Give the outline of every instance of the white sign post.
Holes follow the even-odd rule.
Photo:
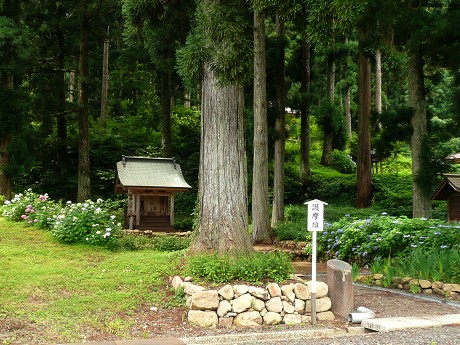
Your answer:
[[[307,230],[312,232],[312,278],[311,301],[311,319],[312,325],[316,325],[316,254],[317,250],[316,246],[317,242],[317,231],[323,231],[324,213],[324,205],[328,204],[324,202],[316,199],[304,203],[307,205]]]

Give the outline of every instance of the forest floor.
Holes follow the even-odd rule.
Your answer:
[[[123,335],[114,335],[114,329],[109,329],[104,333],[97,331],[88,325],[87,329],[82,332],[80,341],[106,341],[120,339],[136,339],[162,337],[183,337],[204,336],[233,333],[254,332],[266,332],[275,330],[317,328],[346,328],[348,323],[344,320],[326,321],[319,322],[316,326],[309,325],[289,326],[283,325],[242,330],[234,328],[201,329],[190,325],[187,321],[187,312],[185,308],[161,309],[153,311],[147,305],[137,310],[134,315],[121,315],[120,318],[129,324],[129,328],[125,330]],[[396,317],[430,315],[460,314],[460,308],[443,303],[441,299],[437,302],[424,300],[387,291],[381,291],[360,286],[354,286],[354,307],[364,306],[374,311],[377,317]],[[2,317],[0,312],[0,341],[4,344],[15,344],[19,345],[32,344],[49,344],[66,342],[65,336],[59,336],[48,332],[46,325],[22,321],[20,317],[16,319]],[[299,274],[309,274],[311,267],[311,263],[305,262],[294,262],[295,272]],[[325,263],[318,263],[317,268],[317,280],[325,280],[326,267]]]

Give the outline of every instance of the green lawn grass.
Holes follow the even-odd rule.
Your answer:
[[[123,316],[135,314],[136,310],[146,305],[166,306],[165,298],[169,290],[167,286],[167,276],[181,273],[178,267],[180,252],[168,253],[149,250],[130,252],[113,252],[103,249],[80,245],[64,245],[55,241],[50,233],[0,218],[0,320],[13,319],[29,322],[46,327],[47,331],[66,341],[76,341],[80,339],[80,330],[89,327],[104,331],[123,334],[129,323]]]

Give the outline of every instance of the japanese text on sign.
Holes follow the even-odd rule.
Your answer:
[[[323,231],[323,221],[324,203],[319,200],[315,200],[308,203],[308,228],[307,226],[308,231]]]

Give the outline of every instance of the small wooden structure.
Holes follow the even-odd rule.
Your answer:
[[[190,190],[191,188],[184,179],[180,167],[176,162],[174,158],[154,158],[122,156],[122,160],[117,163],[117,175],[116,179],[115,192],[119,193],[124,192],[128,192],[128,205],[125,211],[124,223],[126,228],[131,230],[133,229],[159,231],[173,231],[174,219],[174,197],[177,192]]]
[[[436,190],[432,196],[432,200],[447,200],[448,208],[448,220],[451,222],[455,221],[460,222],[460,174],[443,174],[444,178],[438,186]]]

